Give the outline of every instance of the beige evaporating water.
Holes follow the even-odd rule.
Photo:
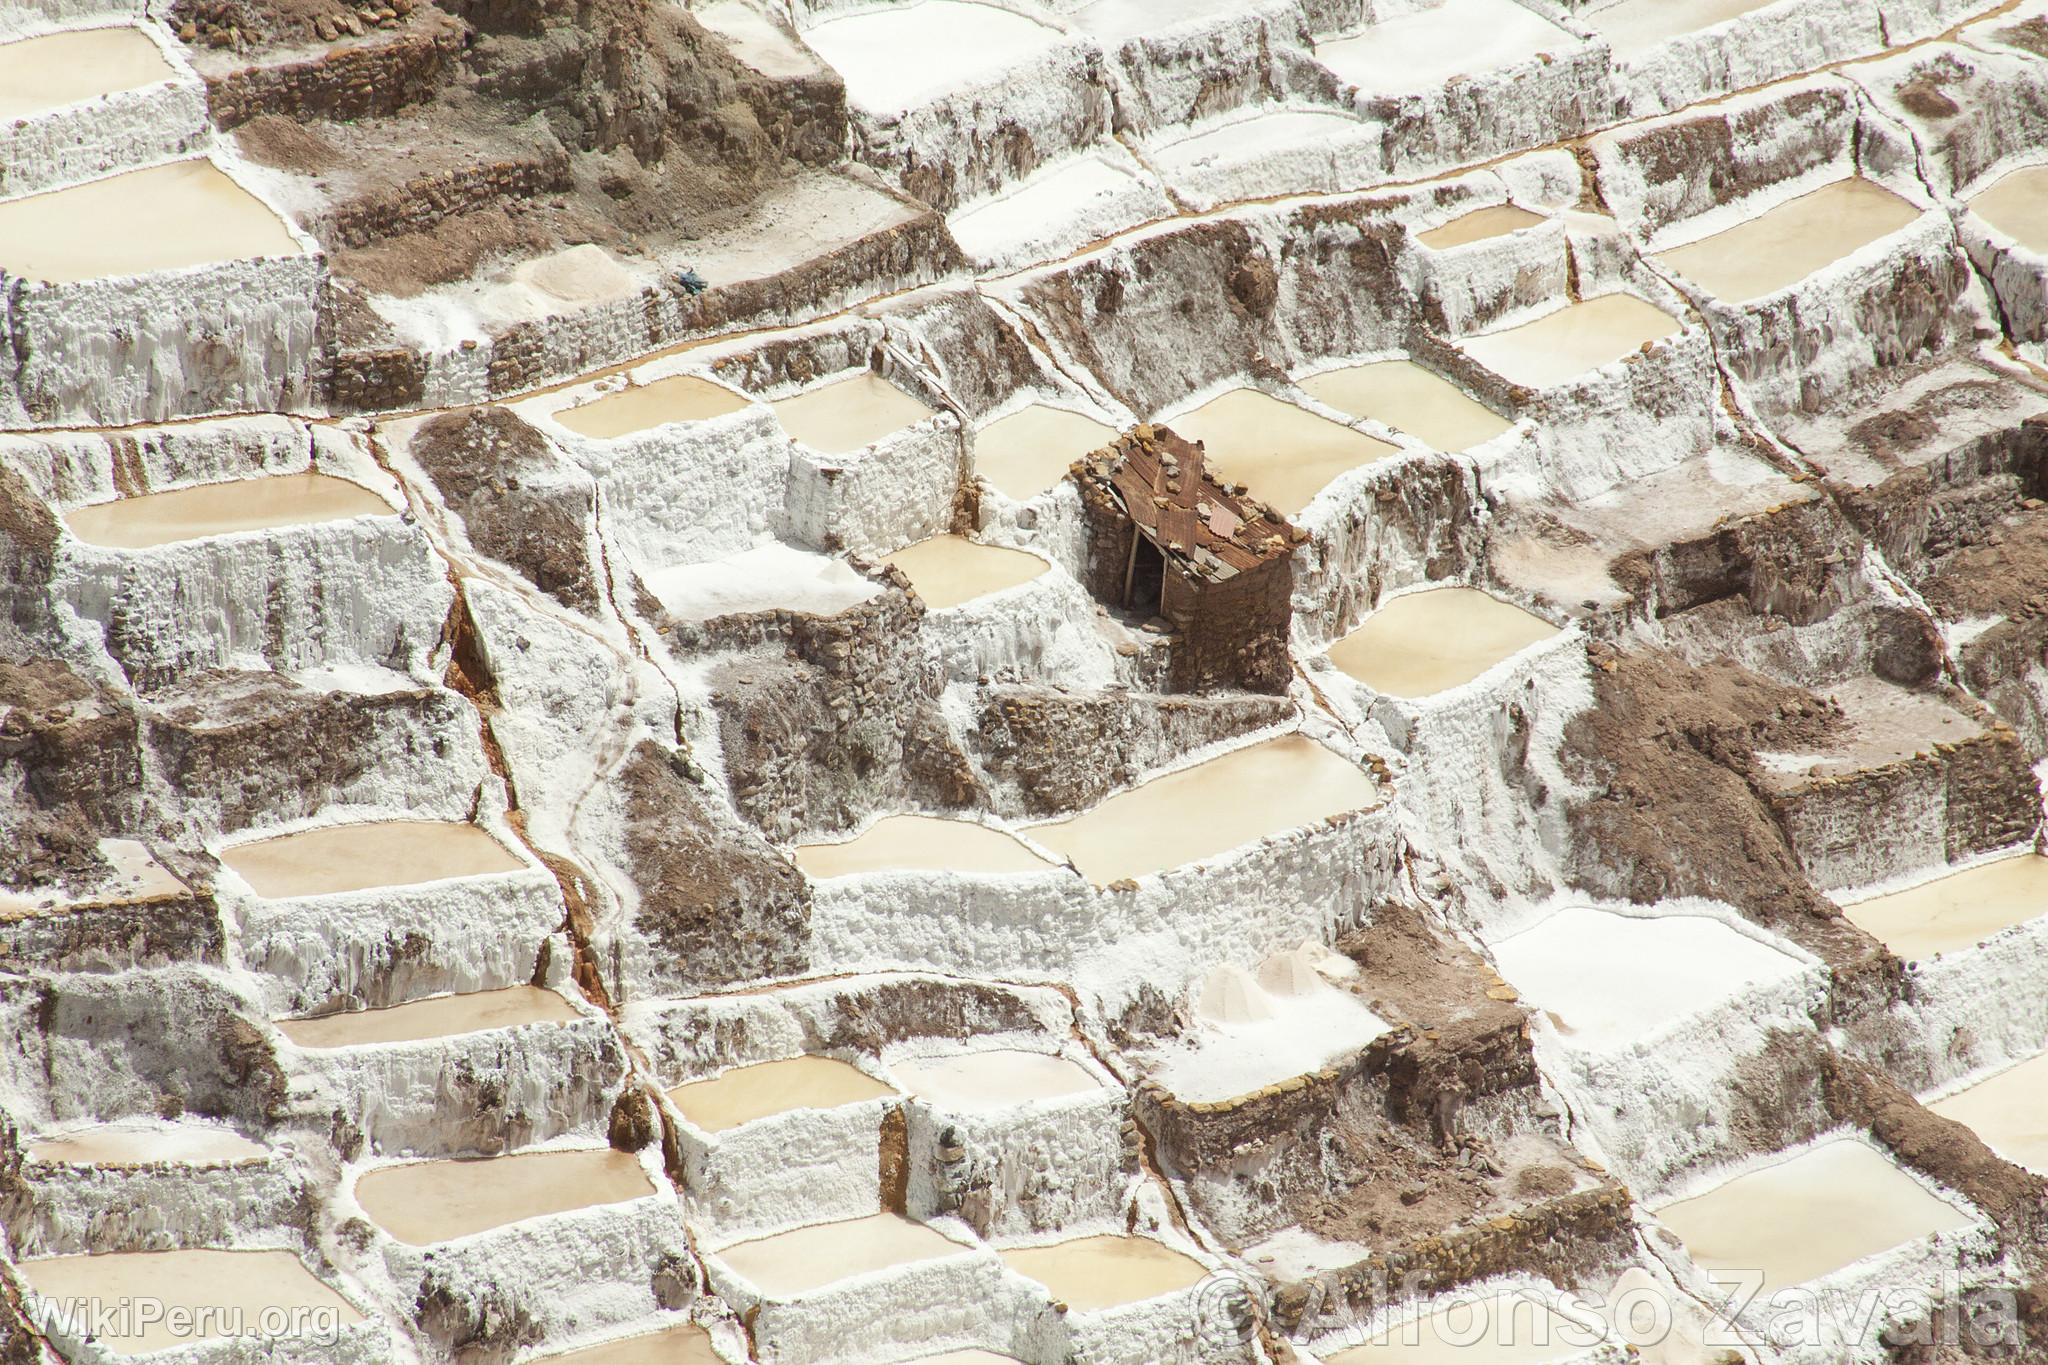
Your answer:
[[[523,870],[525,866],[483,829],[464,823],[428,821],[374,821],[316,828],[223,849],[219,859],[245,880],[258,895],[269,899],[337,893]]]
[[[1075,461],[1115,440],[1115,430],[1085,415],[1041,404],[1034,404],[988,425],[974,435],[975,470],[1003,494],[1021,502],[1033,498],[1057,485]]]
[[[1379,804],[1377,783],[1366,772],[1305,736],[1294,733],[1258,743],[1150,781],[1069,819],[1033,827],[1029,832],[1039,842],[1068,858],[1098,886],[1202,860],[1277,832],[1322,821],[1332,815]]]
[[[1911,961],[1968,948],[2005,929],[2048,913],[2048,858],[2024,853],[1956,872],[1899,892],[1879,896],[1845,907],[1844,914],[1855,924],[1881,940],[1899,959]]]
[[[2048,167],[2036,166],[2010,172],[1969,201],[1969,208],[1991,226],[2028,248],[2038,252],[2048,252]]]
[[[497,990],[435,997],[391,1007],[277,1021],[277,1028],[296,1046],[313,1049],[336,1048],[426,1040],[535,1023],[568,1023],[580,1018],[569,1002],[553,990],[524,985]]]
[[[1847,1138],[1826,1142],[1785,1161],[1743,1174],[1703,1195],[1658,1208],[1656,1216],[1682,1240],[1695,1261],[1707,1270],[1762,1272],[1765,1294],[1811,1281],[1874,1254],[1935,1233],[1966,1227],[1972,1220],[1964,1212],[1930,1192],[1865,1143]]]
[[[2036,1173],[2048,1175],[2048,1053],[2043,1053],[1927,1107],[1934,1113],[1968,1126],[2001,1157]]]
[[[1255,495],[1288,516],[1299,512],[1338,475],[1399,453],[1397,447],[1248,387],[1228,392],[1193,411],[1162,423],[1184,439],[1204,442],[1207,466],[1216,478],[1245,485]]]
[[[1329,649],[1329,658],[1339,669],[1379,692],[1403,698],[1419,698],[1464,684],[1520,650],[1557,634],[1557,628],[1528,612],[1472,588],[1452,587],[1407,594],[1389,601],[1352,632]]]
[[[805,1056],[734,1068],[714,1078],[683,1084],[667,1092],[685,1118],[706,1132],[724,1132],[758,1119],[795,1110],[834,1108],[896,1094],[892,1088],[847,1063],[822,1056]]]
[[[172,79],[176,73],[155,43],[135,26],[73,29],[0,45],[0,119],[26,118],[116,92],[138,89]]]
[[[880,820],[856,837],[846,841],[801,845],[795,852],[795,862],[809,877],[820,879],[892,870],[950,871],[972,873],[1020,873],[1052,871],[1053,866],[1010,834],[969,821],[920,815],[896,815]]]
[[[1553,385],[1617,361],[1648,343],[1679,332],[1682,324],[1661,310],[1631,295],[1616,293],[1576,303],[1528,323],[1488,334],[1460,338],[1456,344],[1474,359],[1507,380],[1535,389]]]
[[[199,1165],[268,1159],[268,1150],[230,1130],[200,1123],[110,1123],[46,1139],[30,1146],[27,1155],[31,1162],[103,1167],[129,1167],[163,1163]]]
[[[1208,1272],[1194,1259],[1147,1237],[1098,1235],[1041,1247],[1007,1249],[999,1254],[1008,1268],[1044,1286],[1058,1300],[1079,1311],[1094,1311],[1153,1299],[1196,1285]]]
[[[119,549],[143,549],[223,534],[339,521],[365,515],[391,515],[395,510],[374,492],[348,480],[310,471],[293,474],[243,479],[200,485],[80,507],[64,515],[71,534],[87,543]]]
[[[1471,211],[1435,228],[1418,233],[1418,239],[1426,248],[1442,250],[1500,237],[1546,221],[1544,216],[1511,204],[1504,203]]]
[[[901,569],[929,609],[946,609],[1033,580],[1048,570],[1048,562],[1028,552],[974,542],[963,537],[949,534],[929,538],[886,556],[884,561]]]
[[[718,1355],[707,1332],[693,1323],[538,1359],[532,1365],[724,1365],[723,1357]]]
[[[932,409],[870,370],[770,404],[788,436],[822,454],[850,454],[932,416]]]
[[[1675,37],[1707,28],[1769,5],[1775,0],[1626,0],[1600,9],[1579,9],[1575,16],[1608,40],[1616,55],[1625,60],[1646,52]]]
[[[399,1240],[411,1245],[429,1245],[546,1215],[638,1199],[656,1192],[637,1159],[629,1154],[607,1149],[535,1152],[483,1159],[430,1161],[371,1170],[358,1181],[354,1196],[369,1218]]]
[[[927,1226],[887,1212],[859,1219],[816,1225],[734,1245],[714,1254],[770,1298],[789,1300],[843,1279],[903,1265],[966,1253],[967,1249]]]
[[[1329,1365],[1540,1365],[1581,1355],[1599,1340],[1600,1333],[1567,1319],[1533,1297],[1507,1293],[1457,1302],[1430,1314],[1380,1329],[1365,1343],[1324,1356]]]
[[[172,1331],[173,1310],[191,1326],[208,1327],[225,1321],[259,1322],[265,1309],[322,1309],[332,1323],[344,1325],[362,1322],[364,1316],[313,1274],[289,1251],[178,1250],[172,1251],[69,1256],[19,1262],[19,1271],[38,1294],[50,1299],[146,1300],[162,1304],[165,1314],[145,1324],[142,1314],[118,1315],[111,1324],[131,1329],[97,1336],[97,1345],[121,1355],[139,1355],[218,1336],[215,1330],[182,1335]]]
[[[182,161],[126,172],[67,188],[0,203],[0,270],[25,279],[58,284],[260,257],[297,256],[303,252],[279,216],[207,160]]]
[[[1511,428],[1512,422],[1477,402],[1449,381],[1410,360],[1396,359],[1333,370],[1301,381],[1298,387],[1319,401],[1358,418],[1370,418],[1417,437],[1439,451],[1460,452],[1487,441]]]
[[[551,414],[553,421],[568,430],[593,439],[615,439],[671,423],[700,421],[726,415],[749,406],[749,399],[710,381],[693,375],[678,375],[625,389]]]
[[[972,1112],[1003,1108],[1017,1104],[1099,1092],[1099,1084],[1083,1067],[1065,1057],[1014,1050],[990,1050],[940,1058],[901,1061],[891,1066],[891,1073],[914,1095],[946,1110]]]
[[[1740,225],[1688,245],[1657,253],[1654,259],[1726,302],[1743,303],[1772,294],[1916,220],[1922,211],[1890,191],[1861,177],[1850,177],[1788,201]]]

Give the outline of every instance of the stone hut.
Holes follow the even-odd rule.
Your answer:
[[[1179,692],[1231,687],[1278,694],[1288,687],[1293,550],[1306,536],[1265,505],[1214,479],[1206,468],[1203,447],[1156,425],[1143,424],[1071,467],[1081,491],[1088,542],[1084,582],[1100,601],[1144,617],[1162,617],[1171,626],[1169,688]]]

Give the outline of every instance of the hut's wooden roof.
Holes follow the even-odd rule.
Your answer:
[[[1182,563],[1196,577],[1218,582],[1287,555],[1305,536],[1271,508],[1213,478],[1206,467],[1202,445],[1182,439],[1164,426],[1141,424],[1077,464],[1075,473],[1108,491],[1144,535],[1166,555]]]

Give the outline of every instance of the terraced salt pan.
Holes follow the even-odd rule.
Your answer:
[[[1487,72],[1536,56],[1539,52],[1560,53],[1578,45],[1580,40],[1513,0],[1446,0],[1442,4],[1375,23],[1356,36],[1316,45],[1315,56],[1342,80],[1369,94],[1419,93],[1435,89],[1453,77]]]
[[[1471,357],[1508,381],[1533,388],[1552,386],[1614,362],[1647,344],[1681,331],[1681,322],[1656,307],[1629,294],[1615,293],[1569,305],[1533,321],[1489,333],[1461,338],[1455,343]]]
[[[593,1206],[628,1202],[656,1192],[637,1159],[629,1154],[608,1149],[540,1152],[472,1160],[427,1161],[376,1169],[364,1174],[355,1187],[355,1198],[373,1222],[402,1242],[416,1246],[433,1245],[534,1218]]]
[[[1350,141],[1360,154],[1377,159],[1377,141],[1370,126],[1349,115],[1329,110],[1279,110],[1231,120],[1178,138],[1162,139],[1153,144],[1150,161],[1170,184],[1176,184],[1210,173],[1236,171],[1241,175],[1261,162],[1283,163],[1287,175],[1300,176],[1300,158]],[[1234,198],[1266,185],[1247,185],[1240,181],[1233,183]],[[1288,180],[1289,187],[1299,187],[1299,180]]]
[[[98,1125],[45,1139],[31,1145],[26,1155],[31,1162],[101,1167],[128,1167],[162,1163],[198,1165],[268,1159],[267,1149],[226,1128],[201,1123],[136,1120]]]
[[[870,370],[770,403],[787,435],[823,454],[849,454],[932,416],[932,410]]]
[[[1204,1278],[1208,1270],[1192,1258],[1148,1237],[1103,1235],[1086,1237],[1047,1246],[1009,1249],[998,1253],[1007,1267],[1045,1287],[1055,1300],[1083,1313],[1156,1299],[1193,1286]]]
[[[780,79],[798,78],[816,73],[820,65],[812,54],[756,8],[739,0],[720,0],[716,3],[692,9],[693,16],[723,39],[736,57],[758,72]]]
[[[144,843],[123,839],[101,839],[96,846],[109,865],[109,874],[101,883],[68,898],[54,890],[40,891],[33,895],[0,889],[0,919],[50,910],[65,904],[132,904],[187,895],[190,889],[154,858]]]
[[[2033,251],[2048,252],[2048,166],[2037,166],[2011,171],[1969,201],[1969,209],[1994,228]]]
[[[1073,13],[1072,20],[1076,27],[1100,39],[1117,40],[1154,34],[1176,26],[1238,13],[1245,8],[1242,0],[1098,0]]]
[[[536,1358],[531,1365],[724,1365],[705,1330],[691,1323],[661,1331],[628,1338],[568,1352]]]
[[[804,1056],[734,1068],[713,1078],[677,1086],[667,1093],[684,1117],[706,1132],[723,1132],[764,1117],[801,1109],[830,1109],[896,1094],[889,1086],[844,1062],[821,1056]]]
[[[844,559],[800,550],[776,541],[721,559],[656,571],[646,576],[646,587],[670,615],[685,621],[702,621],[726,615],[785,610],[830,617],[873,598],[882,586],[853,569]]]
[[[748,399],[707,379],[692,375],[678,375],[631,387],[551,414],[552,420],[569,431],[595,439],[613,440],[668,424],[706,420],[734,412],[751,405]]]
[[[222,849],[219,859],[266,899],[321,895],[525,870],[522,863],[485,831],[471,824],[435,821],[374,821],[319,827]]]
[[[1451,587],[1406,594],[1389,601],[1352,632],[1329,649],[1329,658],[1339,669],[1378,692],[1402,698],[1419,698],[1462,685],[1521,650],[1558,633],[1556,627],[1518,607],[1471,588]]]
[[[1060,31],[1008,10],[964,0],[920,0],[910,4],[828,20],[804,31],[802,39],[843,77],[850,102],[877,114],[899,113],[928,103],[947,91],[998,78],[1061,41]]]
[[[810,1226],[730,1246],[714,1255],[771,1299],[791,1299],[851,1277],[960,1254],[968,1250],[927,1226],[887,1212],[859,1219]]]
[[[98,1346],[122,1355],[140,1355],[217,1337],[217,1330],[180,1335],[171,1329],[178,1320],[194,1328],[212,1328],[225,1321],[257,1325],[266,1309],[323,1309],[329,1322],[344,1325],[363,1322],[365,1317],[312,1273],[289,1251],[180,1250],[57,1257],[18,1263],[21,1274],[38,1294],[55,1301],[96,1298],[107,1304],[124,1298],[161,1304],[165,1313],[146,1323],[144,1313],[113,1314],[104,1325],[118,1329],[95,1337]]]
[[[942,610],[1034,580],[1050,569],[1049,563],[1035,555],[1005,547],[983,544],[950,534],[931,537],[886,556],[885,562],[902,570],[929,609]]]
[[[1504,203],[1474,210],[1437,227],[1416,234],[1422,245],[1434,250],[1444,250],[1504,236],[1545,222],[1544,216],[1511,204]]]
[[[1235,389],[1165,423],[1176,435],[1204,443],[1207,467],[1217,478],[1246,485],[1253,494],[1288,516],[1298,513],[1333,480],[1350,470],[1378,462],[1400,452],[1395,446],[1254,389]]]
[[[1005,1049],[991,1049],[948,1057],[899,1061],[889,1069],[909,1093],[952,1112],[977,1112],[1005,1108],[1012,1105],[1098,1092],[1101,1087],[1094,1077],[1076,1063],[1062,1056]]]
[[[1656,253],[1654,259],[1725,302],[1744,303],[1775,293],[1917,220],[1921,210],[1892,192],[1862,177],[1849,177],[1778,205],[1755,218],[1691,244]]]
[[[0,119],[29,118],[104,95],[142,88],[173,79],[177,74],[155,42],[132,25],[62,31],[0,45]]]
[[[907,814],[882,818],[851,840],[805,844],[796,849],[795,860],[800,869],[815,880],[893,870],[947,871],[971,873],[1044,873],[1054,867],[1010,834],[967,820]]]
[[[1096,885],[1137,877],[1213,857],[1260,838],[1380,803],[1378,785],[1366,772],[1306,736],[1292,733],[1257,743],[1149,781],[1067,819],[1030,828],[1034,840],[1069,859]]]
[[[64,515],[67,528],[81,541],[110,548],[143,549],[230,533],[326,523],[367,515],[391,515],[394,509],[374,492],[348,480],[306,470],[300,473],[210,483],[79,507]]]
[[[1219,967],[1205,980],[1196,1008],[1197,1025],[1174,1044],[1156,1051],[1148,1076],[1181,1101],[1200,1103],[1234,1099],[1273,1084],[1316,1072],[1362,1049],[1389,1029],[1357,996],[1322,979],[1307,953],[1297,950],[1268,959],[1255,978],[1236,966]]]
[[[975,470],[1005,495],[1021,503],[1050,490],[1064,478],[1073,462],[1115,440],[1115,429],[1082,414],[1044,404],[1033,404],[984,427],[973,436]]]
[[[1764,1294],[1810,1282],[1867,1257],[1932,1234],[1962,1228],[1974,1221],[1967,1213],[1927,1190],[1864,1142],[1844,1137],[1823,1143],[1784,1161],[1743,1174],[1702,1195],[1656,1209],[1657,1217],[1682,1240],[1694,1261],[1707,1270],[1762,1272]]]
[[[1568,1044],[1594,1050],[1625,1046],[1673,1022],[1701,1012],[1756,987],[1795,976],[1807,969],[1799,959],[1751,938],[1714,918],[1680,914],[1640,917],[1575,906],[1558,912],[1491,947],[1499,971],[1528,1001],[1546,1010]]]
[[[956,1352],[949,1352],[942,1355],[918,1358],[913,1365],[1021,1365],[1016,1357],[975,1349]]]
[[[1168,215],[1174,209],[1158,182],[1116,145],[1095,149],[1036,172],[996,195],[954,211],[947,225],[967,257],[988,267],[1011,268],[1063,256],[1111,232]]]
[[[552,990],[524,985],[497,990],[435,997],[391,1007],[277,1021],[277,1027],[296,1047],[324,1049],[419,1041],[536,1023],[569,1023],[581,1018],[567,1000]]]
[[[2048,1175],[2048,1053],[2043,1053],[1926,1107],[1934,1113],[1970,1127],[1999,1157],[2037,1173]]]
[[[1327,1365],[1542,1365],[1579,1356],[1599,1341],[1599,1333],[1563,1316],[1533,1296],[1507,1293],[1460,1301],[1426,1315],[1385,1326],[1361,1344],[1321,1356]]]
[[[1395,359],[1332,370],[1300,381],[1298,387],[1322,403],[1357,418],[1370,418],[1424,441],[1436,450],[1455,453],[1467,450],[1507,431],[1514,424],[1482,405],[1445,378],[1409,360]]]
[[[2048,858],[2026,853],[1974,866],[1901,891],[1874,897],[1843,907],[1846,918],[1877,937],[1902,960],[1912,961],[1969,948],[2004,929],[2048,913]]]
[[[67,283],[247,259],[303,255],[303,250],[279,216],[208,161],[197,158],[131,171],[78,185],[0,203],[0,270],[22,279]]]
[[[1617,4],[1577,11],[1577,18],[1608,40],[1616,57],[1624,61],[1646,53],[1679,36],[1703,30],[1765,7],[1776,0],[1624,0]]]

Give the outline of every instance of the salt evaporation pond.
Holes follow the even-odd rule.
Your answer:
[[[771,1299],[789,1300],[852,1276],[965,1253],[969,1249],[950,1240],[929,1227],[888,1212],[852,1220],[810,1226],[730,1246],[714,1255]]]
[[[1512,204],[1503,203],[1471,211],[1437,227],[1419,232],[1417,236],[1421,244],[1433,250],[1443,250],[1501,237],[1546,222],[1544,216]]]
[[[871,371],[864,372],[770,403],[786,433],[794,440],[827,455],[852,453],[932,416],[931,409]]]
[[[1491,947],[1498,971],[1525,999],[1550,1013],[1560,1033],[1573,1045],[1596,1050],[1622,1046],[1757,987],[1797,975],[1807,969],[1797,958],[1749,937],[1715,918],[1677,913],[1640,917],[1584,907],[1563,909]]]
[[[710,381],[694,375],[677,375],[624,389],[550,414],[552,421],[568,430],[593,439],[616,439],[669,424],[702,421],[736,412],[751,405],[747,398]]]
[[[1723,301],[1742,304],[1777,292],[1917,220],[1921,211],[1903,198],[1868,180],[1853,176],[1787,201],[1750,220],[1691,244],[1656,253],[1655,259]]]
[[[0,203],[0,269],[17,278],[54,283],[69,283],[247,259],[303,255],[303,249],[276,213],[206,160],[195,159],[146,168]]]
[[[1147,1301],[1191,1287],[1206,1277],[1207,1269],[1192,1258],[1148,1237],[1097,1235],[1039,1247],[1005,1249],[999,1253],[1001,1260],[1013,1271],[1045,1287],[1055,1300],[1066,1303],[1072,1310],[1087,1312]]]
[[[2048,1053],[2043,1053],[1927,1106],[1932,1112],[1970,1127],[1993,1151],[2008,1161],[2039,1174],[2048,1175]]]
[[[1580,40],[1514,0],[1446,0],[1440,4],[1373,23],[1357,36],[1317,45],[1314,56],[1342,80],[1369,94],[1419,93],[1436,89],[1454,77],[1480,74],[1533,57],[1540,52],[1563,53],[1580,45]]]
[[[535,1359],[531,1365],[724,1365],[723,1358],[716,1353],[708,1333],[694,1324],[686,1324],[665,1330]]]
[[[1316,1072],[1366,1047],[1389,1028],[1359,997],[1326,981],[1318,970],[1318,960],[1335,956],[1318,945],[1306,945],[1263,961],[1256,976],[1234,965],[1218,966],[1204,980],[1196,1004],[1197,1026],[1157,1051],[1147,1077],[1181,1101],[1197,1103],[1235,1099],[1271,1085]]]
[[[1329,659],[1342,671],[1380,693],[1403,698],[1419,698],[1462,685],[1526,647],[1557,635],[1557,628],[1530,613],[1474,588],[1450,587],[1405,594],[1386,603],[1328,651]]]
[[[919,107],[949,90],[1000,77],[1027,63],[1033,55],[1056,45],[1063,38],[1059,31],[1009,10],[962,0],[917,0],[913,3],[827,20],[803,31],[803,40],[843,78],[850,101],[870,111],[887,114]]]
[[[1511,1292],[1460,1300],[1428,1314],[1381,1328],[1362,1344],[1322,1355],[1327,1365],[1543,1365],[1580,1356],[1599,1341],[1601,1333],[1561,1315],[1535,1297]]]
[[[2029,249],[2048,253],[2048,166],[2036,166],[2010,172],[1968,202],[1970,210],[1991,226]]]
[[[1623,0],[1619,4],[1577,11],[1576,17],[1608,41],[1616,57],[1626,60],[1650,51],[1676,37],[1702,30],[1765,7],[1775,0]]]
[[[331,894],[522,870],[526,867],[487,832],[468,823],[429,821],[376,821],[319,827],[222,849],[219,859],[266,899]]]
[[[1537,319],[1490,333],[1459,338],[1456,344],[1471,357],[1508,381],[1532,388],[1548,387],[1617,361],[1646,344],[1680,332],[1680,322],[1658,308],[1629,294],[1615,293],[1572,304]]]
[[[220,1334],[204,1330],[183,1336],[170,1330],[175,1319],[196,1327],[235,1322],[259,1323],[267,1309],[322,1309],[330,1321],[343,1326],[362,1322],[365,1316],[313,1274],[291,1252],[282,1250],[234,1251],[205,1249],[67,1256],[19,1262],[19,1273],[38,1294],[49,1300],[145,1300],[160,1304],[165,1312],[149,1323],[141,1313],[114,1315],[106,1325],[132,1329],[95,1336],[97,1346],[121,1355],[140,1355],[211,1339]]]
[[[310,471],[300,473],[223,481],[81,506],[64,515],[65,524],[75,538],[107,548],[143,549],[230,533],[327,523],[368,515],[392,515],[394,509],[375,493],[349,480]]]
[[[1356,418],[1371,418],[1422,440],[1436,450],[1455,453],[1469,449],[1507,431],[1513,423],[1479,403],[1449,381],[1410,360],[1395,359],[1332,370],[1300,381],[1298,386],[1315,399]]]
[[[313,1050],[417,1041],[537,1023],[569,1023],[581,1018],[567,1000],[555,991],[527,985],[496,990],[440,996],[390,1007],[276,1021],[278,1029],[296,1046]]]
[[[1351,470],[1383,460],[1400,452],[1395,446],[1254,389],[1231,390],[1197,409],[1163,423],[1177,435],[1204,444],[1206,467],[1218,480],[1246,485],[1253,494],[1289,517],[1299,512],[1334,479]]]
[[[1027,501],[1053,488],[1065,477],[1072,463],[1114,441],[1116,433],[1111,427],[1082,414],[1044,404],[1033,404],[992,423],[974,435],[975,469],[1002,493],[1018,501]]]
[[[1874,897],[1843,907],[1846,918],[1882,941],[1901,960],[1913,961],[1968,948],[2005,929],[2048,913],[2048,858],[2029,853],[1988,862],[1942,876],[1908,889]]]
[[[723,616],[783,610],[832,617],[875,596],[883,586],[852,568],[844,559],[805,551],[777,542],[770,542],[724,558],[654,571],[646,576],[645,584],[667,613],[679,621],[704,621]]]
[[[1765,1294],[1806,1283],[1884,1251],[1927,1236],[1968,1226],[1972,1217],[1926,1189],[1864,1142],[1846,1137],[1822,1143],[1784,1161],[1744,1173],[1705,1194],[1657,1208],[1656,1215],[1685,1245],[1695,1262],[1707,1270],[1762,1272]]]
[[[1019,1104],[1099,1092],[1100,1085],[1091,1074],[1072,1060],[1056,1055],[995,1048],[948,1057],[904,1060],[889,1067],[900,1084],[913,1095],[948,1111],[981,1112]]]
[[[68,30],[0,44],[0,119],[29,118],[109,94],[139,89],[173,79],[176,73],[155,42],[135,26],[119,26]]]
[[[1055,867],[1008,833],[967,820],[907,814],[884,817],[850,840],[800,845],[795,854],[796,865],[814,880],[884,871],[909,870],[986,874],[1048,872]]]
[[[931,537],[886,556],[885,562],[902,570],[928,608],[940,611],[1037,579],[1050,568],[1047,561],[1027,552],[976,542],[951,534]]]
[[[136,1120],[102,1124],[46,1138],[29,1146],[27,1157],[32,1162],[99,1167],[131,1167],[162,1163],[194,1165],[263,1160],[268,1159],[268,1150],[229,1129],[200,1123]]]
[[[1336,814],[1378,805],[1378,785],[1368,773],[1298,732],[1263,741],[1154,779],[1108,799],[1075,817],[1030,828],[1032,839],[1067,858],[1097,886],[1210,858],[1271,834],[1320,822]]]
[[[400,1241],[415,1246],[436,1244],[534,1218],[595,1206],[628,1202],[656,1192],[637,1159],[629,1154],[607,1149],[548,1151],[479,1159],[426,1161],[371,1170],[358,1181],[354,1195],[368,1218]]]
[[[713,1078],[682,1084],[668,1091],[669,1098],[692,1124],[710,1133],[727,1131],[758,1119],[801,1109],[830,1109],[896,1094],[892,1088],[847,1063],[822,1056],[804,1056],[733,1068]]]

